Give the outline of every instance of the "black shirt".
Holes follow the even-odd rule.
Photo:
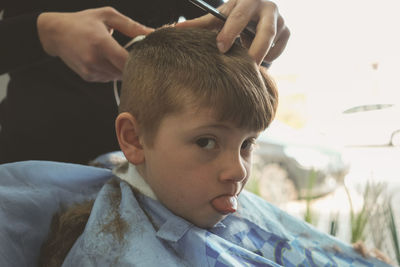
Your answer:
[[[0,163],[32,159],[71,162],[84,164],[101,154],[119,149],[115,134],[114,123],[117,113],[117,109],[111,83],[87,83],[67,67],[60,59],[47,56],[40,45],[36,25],[38,14],[48,11],[69,12],[110,5],[120,12],[147,26],[158,27],[168,23],[176,22],[180,16],[191,18],[202,15],[201,11],[186,0],[66,0],[62,1],[52,0],[7,0],[0,3],[0,9],[4,11],[3,19],[0,23],[0,74],[8,72],[10,76],[6,98],[0,103]],[[115,32],[114,36],[121,45],[125,44],[130,39]],[[208,2],[215,6],[222,4],[221,0],[213,0]]]

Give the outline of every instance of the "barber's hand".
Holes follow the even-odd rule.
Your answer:
[[[219,19],[210,14],[191,20],[177,24],[178,27],[199,27],[211,29],[221,29],[217,37],[217,44],[221,52],[226,52],[232,45],[234,41],[240,34],[250,21],[254,21],[256,25],[256,37],[252,40],[248,40],[244,34],[242,34],[242,41],[249,49],[249,53],[259,65],[264,59],[269,63],[276,59],[284,50],[290,35],[290,31],[286,26],[282,17],[279,13],[276,4],[270,1],[264,0],[231,0],[218,8],[220,12],[227,16],[227,20],[225,24]]]
[[[154,30],[144,26],[123,15],[114,9],[109,7],[102,8],[92,9],[71,13],[43,13],[39,16],[37,21],[39,38],[46,53],[50,55],[59,57],[74,71],[86,81],[105,82],[121,78],[124,65],[128,57],[128,52],[111,36],[114,29],[130,37],[149,33]]]

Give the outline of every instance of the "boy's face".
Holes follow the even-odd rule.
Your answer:
[[[248,179],[250,172],[252,148],[258,133],[235,127],[232,123],[216,121],[213,114],[209,109],[198,109],[167,116],[163,119],[151,147],[144,145],[145,162],[139,169],[141,173],[149,184],[158,198],[169,210],[202,228],[208,228],[213,226],[235,209],[235,205],[230,204],[242,190]]]

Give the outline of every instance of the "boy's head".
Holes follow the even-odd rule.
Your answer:
[[[153,190],[160,202],[176,214],[201,227],[211,227],[235,208],[234,202],[248,179],[250,170],[252,145],[258,134],[268,126],[275,114],[277,103],[277,92],[272,82],[259,68],[242,47],[235,45],[225,54],[220,53],[216,46],[216,33],[200,29],[174,28],[170,27],[158,30],[148,35],[145,39],[134,44],[124,71],[119,115],[116,122],[117,136],[122,150],[129,161],[137,166],[138,170]]]

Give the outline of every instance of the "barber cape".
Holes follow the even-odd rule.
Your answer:
[[[116,178],[109,170],[72,164],[45,162],[25,162],[0,165],[0,266],[33,266],[37,261],[40,246],[46,236],[55,207],[89,198],[95,198],[95,202],[84,232],[77,240],[64,261],[64,266],[223,266],[389,266],[374,258],[366,259],[354,251],[351,246],[317,230],[311,226],[289,215],[249,192],[243,191],[239,198],[239,207],[237,212],[228,216],[211,229],[202,229],[175,215],[158,202],[151,190],[137,172],[134,167],[130,165],[128,172]],[[99,185],[110,179],[116,179],[111,182],[106,182],[99,191]]]

